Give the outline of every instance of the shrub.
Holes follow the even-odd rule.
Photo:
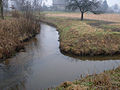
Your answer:
[[[23,41],[28,39],[35,35],[35,34],[39,32],[40,28],[39,22],[32,20],[27,20],[26,18],[22,17],[18,18],[19,19],[15,18],[14,18],[6,20],[1,20],[0,23],[0,58],[4,59],[4,57],[8,57],[12,55],[12,53],[14,53],[16,49],[18,52],[18,47],[19,49],[23,48],[23,43],[22,43]]]

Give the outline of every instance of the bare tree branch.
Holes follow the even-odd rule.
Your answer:
[[[84,13],[89,11],[90,12],[94,12],[99,6],[99,1],[95,0],[71,0],[67,3],[69,4],[65,7],[70,10],[71,10],[75,11],[73,10],[79,9],[81,13],[81,20],[83,20]]]

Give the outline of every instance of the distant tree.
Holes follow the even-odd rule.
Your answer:
[[[28,12],[29,10],[31,13],[32,9],[32,6],[30,1],[26,1],[26,4],[25,2],[23,10]]]
[[[33,0],[33,7],[35,11],[38,7],[38,3],[39,4],[38,0]]]
[[[4,19],[3,10],[3,0],[0,0],[0,8],[1,18]]]
[[[41,9],[42,1],[43,0],[33,0],[33,7],[34,11],[39,11]]]
[[[118,4],[116,4],[112,7],[116,10],[120,9],[119,8]]]
[[[79,9],[81,13],[81,20],[85,19],[84,18],[84,13],[89,12],[87,11],[95,13],[96,9],[100,6],[99,5],[100,2],[96,0],[70,0],[67,6],[68,9],[71,10],[69,9],[74,10]]]
[[[113,6],[114,12],[118,13],[119,12],[119,8],[118,4],[116,4]]]
[[[105,0],[102,5],[101,10],[102,8],[102,11],[106,12],[107,11],[109,7],[107,1]]]
[[[24,7],[26,2],[26,0],[13,0],[15,4],[15,8],[19,10],[24,11]]]
[[[6,10],[7,12],[8,6],[8,0],[4,0],[3,2],[3,6]]]
[[[47,11],[48,9],[48,8],[45,3],[43,3],[42,10],[43,11]]]

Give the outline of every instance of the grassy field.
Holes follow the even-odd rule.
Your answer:
[[[81,56],[85,56],[90,55],[90,56],[105,55],[110,55],[119,54],[120,52],[120,31],[119,33],[120,28],[119,28],[120,23],[116,22],[101,21],[97,20],[88,20],[80,21],[79,19],[73,18],[68,18],[69,16],[67,18],[65,17],[55,17],[49,15],[51,14],[47,14],[47,17],[43,21],[54,24],[57,27],[60,34],[60,49],[65,52],[68,53],[70,53]]]
[[[111,22],[120,22],[120,14],[99,14],[95,15],[97,14],[93,14],[89,13],[91,14],[85,14],[84,17],[85,19],[94,20],[99,20]],[[62,17],[71,18],[75,18],[80,19],[81,15],[80,13],[64,13],[66,12],[62,13],[58,12],[49,13],[45,12],[47,13],[43,13],[47,15],[45,16],[56,17]]]

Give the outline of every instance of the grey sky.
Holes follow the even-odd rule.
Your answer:
[[[118,4],[120,7],[120,0],[107,0],[109,5],[111,6],[115,4]],[[52,0],[48,0],[49,1],[45,3],[48,5],[52,5]]]
[[[118,4],[120,7],[120,0],[107,0],[109,5],[111,6],[115,4]]]

